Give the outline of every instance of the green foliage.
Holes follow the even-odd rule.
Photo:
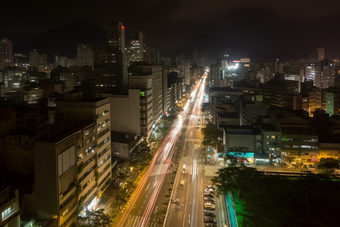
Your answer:
[[[108,227],[112,225],[112,221],[110,216],[106,214],[105,214],[103,209],[101,209],[99,210],[93,211],[95,210],[89,211],[88,210],[85,217],[79,216],[78,217],[78,222],[77,226],[80,227]]]
[[[79,165],[77,170],[78,174],[78,175],[82,173],[82,172],[85,167],[84,163],[82,161]]]
[[[85,199],[84,197],[81,197],[78,202],[78,214],[82,211]]]
[[[96,168],[94,171],[95,179],[95,180],[97,183],[100,177],[100,174]]]
[[[335,170],[335,169],[339,169],[340,161],[339,159],[325,158],[321,158],[319,162],[317,163],[316,164],[316,169],[318,169],[321,173],[328,174],[333,174]]]
[[[218,139],[223,137],[223,131],[219,129],[217,129],[216,125],[212,124],[213,123],[208,123],[205,128],[202,128],[201,130],[203,134],[204,138],[203,142],[201,143],[205,146],[209,145],[213,146],[217,146],[219,152],[220,151],[222,150],[221,145]]]
[[[203,113],[210,110],[209,106],[203,103],[202,104],[201,112]]]
[[[136,141],[134,141],[130,144],[129,149],[132,149],[135,144]]]
[[[134,158],[130,161],[130,165],[136,170],[140,170],[144,168],[149,164],[153,157],[153,155],[151,151],[151,149],[148,142],[146,141],[142,141],[134,151]]]
[[[77,187],[77,192],[76,190],[77,194],[78,195],[82,192],[82,188],[80,184],[78,184]]]
[[[340,211],[339,203],[340,205],[340,183],[326,176],[314,175],[291,179],[285,177],[264,175],[262,172],[258,172],[255,168],[249,168],[243,165],[239,167],[231,167],[219,169],[217,173],[219,175],[212,179],[214,185],[216,185],[218,194],[230,192],[236,197],[241,198],[243,209],[238,215],[242,216],[240,226],[254,227],[262,226],[260,227],[307,226],[338,226],[337,216]]]

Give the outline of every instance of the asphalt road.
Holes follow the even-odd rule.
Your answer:
[[[120,227],[148,227],[146,226],[155,227],[160,226],[156,222],[156,213],[158,209],[162,204],[162,199],[165,192],[167,179],[171,170],[170,165],[175,147],[174,145],[176,142],[183,126],[185,126],[193,124],[190,118],[187,114],[192,112],[192,108],[197,111],[199,110],[194,100],[197,93],[193,92],[191,95],[192,99],[184,109],[184,113],[182,112],[178,117],[174,124],[175,125],[170,132],[157,152],[141,183],[137,188],[134,194],[131,201],[128,205],[124,214],[118,225]],[[186,134],[190,137],[194,137],[192,128],[191,130],[186,130]],[[194,145],[189,142],[189,151],[193,149]],[[198,186],[197,178],[194,178],[194,183]],[[195,195],[199,195],[197,191]],[[189,173],[183,173],[184,175]],[[197,166],[197,160],[196,164],[194,165]]]
[[[165,227],[203,227],[204,225],[203,193],[207,185],[211,185],[211,180],[212,176],[205,176],[204,167],[201,155],[201,140],[198,124],[202,122],[202,118],[200,113],[201,105],[203,98],[203,89],[201,94],[199,92],[197,100],[193,100],[194,104],[190,117],[185,135],[184,136],[184,144],[181,158],[177,173],[177,179],[174,188],[173,198],[179,201],[176,203],[172,203],[168,212],[168,216]],[[215,198],[216,211],[214,211],[219,226],[224,226],[225,222],[225,210],[223,197]],[[184,186],[179,184],[182,179],[185,183]],[[186,170],[183,170],[181,166],[186,165]]]

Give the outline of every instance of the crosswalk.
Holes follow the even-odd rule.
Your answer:
[[[134,215],[129,215],[129,216],[124,226],[125,227],[137,227],[141,226],[143,221],[143,217],[142,216]],[[142,226],[145,227],[160,227],[161,225],[157,224],[159,223],[153,222],[148,222],[150,223],[146,226]]]

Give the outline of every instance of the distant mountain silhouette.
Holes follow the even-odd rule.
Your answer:
[[[174,58],[180,54],[184,54],[186,56],[190,55],[191,57],[195,48],[199,53],[202,51],[209,51],[209,49],[211,53],[213,58],[219,57],[220,56],[224,53],[226,53],[231,43],[223,37],[210,34],[202,34],[195,37],[188,42],[184,45],[175,49],[168,51],[162,53],[162,56],[170,57]]]
[[[70,58],[76,58],[76,50],[78,43],[83,43],[88,45],[95,49],[98,44],[106,44],[107,40],[107,33],[100,26],[92,24],[90,22],[82,20],[75,23],[69,24],[61,27],[57,29],[50,30],[34,37],[31,39],[19,45],[13,45],[16,52],[24,54],[27,54],[35,48],[39,53],[43,53],[47,54],[48,60],[49,63],[53,63],[53,55],[58,54],[62,56],[67,56]]]
[[[19,45],[29,40],[38,35],[38,34],[31,33],[19,32],[4,32],[0,31],[0,39],[5,38],[5,37],[9,39],[13,44],[14,48]]]

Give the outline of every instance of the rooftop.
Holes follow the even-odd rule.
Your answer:
[[[122,133],[111,131],[111,142],[124,143],[128,144],[130,145],[134,140],[135,142],[135,138],[136,134],[128,133]]]
[[[94,121],[87,121],[70,129],[68,129],[62,132],[52,136],[50,140],[51,142],[56,143],[65,138],[86,127],[92,125],[90,124],[94,124]]]

